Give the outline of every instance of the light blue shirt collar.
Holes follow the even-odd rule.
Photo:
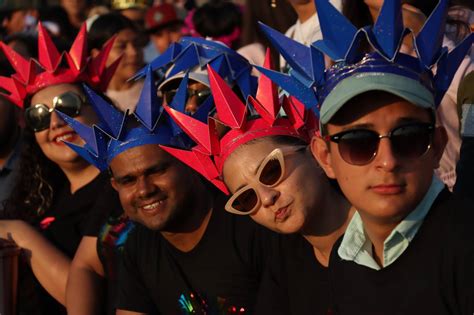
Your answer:
[[[425,196],[415,209],[403,220],[399,223],[387,238],[384,243],[384,267],[388,266],[398,259],[402,253],[406,250],[418,231],[436,198],[443,189],[445,185],[434,175],[432,182]],[[362,219],[357,211],[353,217],[347,228],[338,251],[339,256],[344,260],[353,261],[358,264],[363,265],[372,269],[379,270],[382,269],[373,258],[372,245],[365,232]]]

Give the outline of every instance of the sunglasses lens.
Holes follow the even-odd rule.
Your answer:
[[[432,130],[429,125],[423,125],[419,124],[417,125],[408,125],[399,127],[393,130],[391,140],[392,146],[395,153],[401,158],[408,159],[412,159],[417,158],[423,155],[428,149],[430,145],[431,141],[431,136]]]
[[[254,189],[250,188],[249,189],[244,191],[237,196],[233,202],[231,207],[238,211],[243,213],[247,213],[253,210],[257,204],[258,200],[258,198]]]
[[[197,94],[197,103],[200,105],[205,102],[210,95],[211,95],[211,91],[208,89],[200,91]]]
[[[259,181],[263,184],[269,186],[273,185],[279,181],[283,174],[282,173],[282,167],[279,159],[275,158],[268,161],[262,170],[260,176]]]
[[[377,134],[369,130],[353,130],[355,131],[350,131],[342,135],[338,141],[338,147],[341,157],[348,163],[355,165],[363,165],[368,163],[375,155],[378,147],[379,139]]]
[[[48,108],[44,105],[40,104],[33,107],[28,108],[25,112],[25,119],[26,123],[32,130],[36,132],[44,130],[49,128],[50,122],[50,118],[51,114]]]
[[[55,104],[55,109],[60,111],[65,114],[71,117],[75,117],[75,116],[79,115],[81,107],[82,101],[79,95],[72,93],[67,92],[55,98],[56,103]]]

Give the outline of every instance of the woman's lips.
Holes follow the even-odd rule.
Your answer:
[[[275,211],[275,221],[278,222],[282,222],[288,218],[289,214],[289,206],[288,206],[280,208],[276,213]]]
[[[378,194],[385,195],[394,195],[402,193],[404,191],[405,187],[404,185],[394,184],[384,184],[380,185],[372,186],[369,188],[376,193]]]
[[[66,132],[56,136],[53,140],[52,142],[57,145],[65,145],[64,141],[69,142],[75,142],[75,141],[78,137],[78,135],[74,132],[70,131],[72,132]]]

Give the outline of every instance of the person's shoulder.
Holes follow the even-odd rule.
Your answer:
[[[473,201],[457,195],[450,192],[446,190],[440,193],[439,199],[435,206],[438,210],[440,216],[440,220],[442,220],[447,227],[447,233],[451,234],[455,237],[460,237],[468,236],[470,240],[474,240],[474,233],[472,233],[472,225],[474,221],[474,206]]]

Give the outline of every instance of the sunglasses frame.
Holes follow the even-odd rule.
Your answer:
[[[64,95],[73,95],[78,98],[80,102],[78,107],[71,117],[76,117],[81,113],[82,106],[86,104],[84,97],[77,93],[72,91],[68,91],[54,97],[52,103],[52,107],[50,107],[45,104],[41,103],[35,104],[29,107],[25,111],[25,121],[28,127],[32,129],[34,133],[35,132],[39,132],[48,129],[50,124],[51,114],[56,108]],[[29,121],[28,115],[32,111],[39,108],[43,108],[48,113],[49,121],[48,127],[41,128],[37,128],[33,127]]]
[[[186,98],[187,96],[186,103],[191,97],[195,96],[199,98],[201,96],[198,94],[205,92],[206,96],[199,104],[200,105],[205,102],[206,99],[211,95],[212,95],[212,92],[209,87],[208,88],[200,90],[198,90],[187,88],[186,93]],[[171,104],[172,100],[173,100],[177,92],[177,89],[173,89],[166,91],[162,92],[163,96],[168,104]],[[170,93],[174,93],[172,99],[168,101],[169,96],[168,98],[167,94]]]
[[[405,158],[406,159],[410,159],[419,158],[425,155],[430,149],[432,145],[433,138],[434,132],[436,128],[433,123],[428,123],[418,122],[416,123],[410,123],[401,125],[394,128],[389,131],[389,133],[382,135],[373,130],[363,128],[346,130],[332,135],[327,135],[323,137],[324,140],[333,142],[339,145],[341,140],[344,135],[356,131],[365,131],[377,135],[378,138],[375,150],[370,158],[366,161],[362,163],[353,163],[346,159],[339,149],[338,146],[339,153],[342,159],[347,163],[352,165],[361,166],[369,164],[374,160],[378,152],[381,139],[386,138],[390,140],[390,144],[395,156],[398,153],[394,150],[392,140],[393,135],[396,130],[409,126],[417,126],[426,128],[430,140],[428,145],[424,152],[420,155],[416,157],[412,158]],[[399,156],[400,159],[405,159]]]
[[[285,156],[290,154],[300,152],[304,148],[305,150],[308,146],[294,146],[290,147],[277,148],[270,152],[263,160],[258,168],[256,175],[259,184],[267,187],[272,188],[276,186],[281,183],[285,176],[286,170],[285,160]],[[247,215],[251,214],[257,210],[261,202],[259,194],[257,192],[257,183],[253,184],[248,184],[241,188],[233,194],[228,200],[225,206],[225,210],[228,212],[239,215]],[[279,162],[281,170],[281,174],[277,181],[271,185],[267,185],[261,182],[260,178],[268,162],[276,158]],[[254,207],[250,210],[245,212],[235,209],[232,205],[236,199],[249,189],[253,190],[257,198],[257,201]]]

